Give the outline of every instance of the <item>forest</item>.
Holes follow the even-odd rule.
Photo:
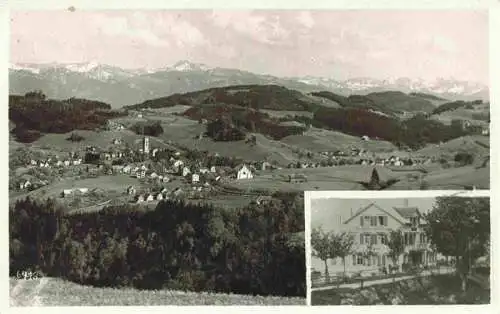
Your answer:
[[[27,93],[23,96],[9,95],[9,120],[15,123],[15,128],[11,131],[20,142],[29,143],[35,141],[46,133],[66,133],[77,129],[84,130],[93,130],[104,125],[109,119],[123,115],[124,113],[112,111],[110,105],[100,102],[83,99],[71,98],[67,100],[55,100],[47,99],[41,90]]]
[[[194,107],[189,109],[183,114],[191,119],[197,120],[206,119],[210,121],[207,125],[207,136],[217,141],[236,141],[244,139],[247,133],[260,133],[269,136],[274,139],[278,140],[291,135],[301,134],[305,131],[304,127],[280,125],[281,120],[272,118],[267,114],[251,109],[235,106],[213,105],[214,106]]]
[[[174,200],[161,201],[154,210],[143,210],[134,205],[108,207],[99,212],[71,215],[65,215],[67,209],[52,199],[38,201],[27,198],[18,202],[9,209],[10,259],[10,275],[25,269],[36,270],[47,276],[60,277],[85,285],[118,287],[131,286],[141,289],[176,289],[198,291],[226,292],[257,295],[306,296],[303,201],[299,195],[287,193],[274,196],[273,201],[263,205],[250,204],[239,209],[224,210],[208,205],[196,205]],[[297,235],[303,240],[297,241]]]
[[[295,120],[305,123],[309,123],[316,127],[325,128],[338,131],[355,136],[362,136],[366,135],[376,140],[376,138],[389,141],[399,146],[407,146],[414,149],[420,148],[429,143],[436,143],[445,142],[455,138],[471,134],[471,131],[461,128],[457,128],[456,125],[446,125],[440,122],[428,119],[423,114],[419,114],[407,120],[401,121],[397,119],[361,109],[343,109],[323,108],[315,112],[313,119],[309,119],[305,117],[296,117]]]

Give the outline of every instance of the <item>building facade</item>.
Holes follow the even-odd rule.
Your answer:
[[[395,266],[389,255],[390,250],[387,244],[392,231],[401,231],[404,243],[404,252],[400,256],[397,265],[401,271],[401,265],[432,265],[436,263],[438,256],[431,246],[424,231],[425,223],[426,223],[417,207],[400,207],[384,208],[373,203],[362,208],[345,220],[338,216],[341,228],[340,232],[346,232],[352,236],[354,240],[352,252],[345,260],[347,273],[362,273],[362,275],[368,275],[383,268],[388,270],[390,266]],[[336,272],[343,272],[344,267],[341,259],[335,259],[331,264],[332,275]]]

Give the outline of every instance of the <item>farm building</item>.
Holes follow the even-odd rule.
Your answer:
[[[259,205],[263,205],[268,203],[272,201],[272,197],[270,196],[259,196],[255,201],[256,204]]]
[[[137,203],[141,203],[145,201],[145,199],[143,195],[137,195],[134,197],[134,201]]]
[[[199,175],[197,174],[192,174],[191,182],[194,183],[198,183],[200,179]]]
[[[291,183],[300,183],[307,182],[307,177],[305,175],[301,174],[292,174],[288,176],[288,181]]]
[[[134,186],[129,186],[127,189],[127,194],[130,195],[134,195],[136,194],[136,190]]]
[[[191,171],[189,167],[183,167],[182,170],[182,176],[184,177],[191,173]]]
[[[237,173],[236,176],[236,177],[238,180],[243,179],[251,179],[253,178],[253,174],[251,170],[244,164],[241,165],[236,168]]]

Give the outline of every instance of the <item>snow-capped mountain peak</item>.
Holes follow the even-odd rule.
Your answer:
[[[170,69],[170,70],[183,72],[194,71],[205,71],[210,69],[212,68],[204,64],[198,63],[193,63],[186,60],[181,60],[174,64]]]

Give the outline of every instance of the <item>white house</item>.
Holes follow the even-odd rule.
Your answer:
[[[194,183],[198,183],[200,179],[198,174],[192,174],[192,177],[191,182]]]
[[[182,176],[184,177],[191,173],[191,169],[190,171],[189,167],[183,167],[182,172]]]
[[[131,167],[128,165],[126,165],[126,166],[122,168],[122,173],[127,174],[129,174],[131,171]]]
[[[73,192],[73,190],[71,189],[64,189],[62,193],[63,198],[64,197],[72,194]]]
[[[156,196],[156,200],[158,200],[159,201],[164,199],[164,198],[162,193],[158,193]]]
[[[64,163],[64,164],[66,167],[70,166],[70,161],[69,160],[65,160]]]
[[[153,194],[148,194],[145,200],[148,201],[154,201],[155,198]]]
[[[238,180],[243,179],[251,179],[253,178],[253,174],[251,170],[244,164],[242,165],[241,165],[236,168],[237,172],[237,176],[236,177]]]
[[[127,194],[131,195],[135,195],[136,194],[136,190],[135,187],[131,186],[130,185],[127,189]]]
[[[209,172],[209,169],[205,168],[200,168],[199,171],[201,174],[205,174]]]
[[[360,138],[364,141],[368,141],[371,139],[367,136],[365,135]]]
[[[26,189],[30,187],[32,185],[30,181],[28,180],[20,184],[20,189]]]
[[[213,166],[210,168],[210,172],[215,173],[216,172],[216,168],[217,167]]]
[[[150,174],[150,178],[154,179],[158,178],[158,174],[155,172],[154,172]]]

